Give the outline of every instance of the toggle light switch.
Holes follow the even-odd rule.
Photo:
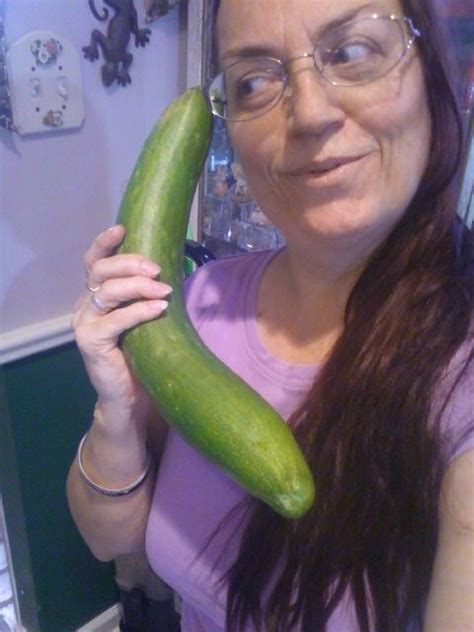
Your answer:
[[[67,77],[63,76],[61,76],[57,78],[57,82],[58,92],[61,97],[65,100],[67,100],[69,95],[69,90]]]
[[[41,83],[39,78],[32,78],[31,80],[30,78],[31,92],[31,96],[35,98],[39,98],[41,91]]]

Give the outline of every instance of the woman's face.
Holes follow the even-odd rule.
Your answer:
[[[335,87],[323,81],[315,70],[312,57],[293,60],[289,67],[289,83],[282,99],[273,109],[253,120],[228,123],[230,136],[243,166],[254,197],[268,216],[284,233],[289,244],[314,244],[318,241],[369,251],[383,240],[401,216],[415,193],[427,162],[430,142],[430,121],[421,66],[415,47],[390,74],[366,85],[349,87]],[[236,61],[250,49],[260,50],[262,54],[286,61],[312,51],[321,33],[331,24],[350,12],[352,19],[377,13],[402,15],[399,3],[390,0],[371,2],[351,0],[222,0],[217,22],[220,65]]]

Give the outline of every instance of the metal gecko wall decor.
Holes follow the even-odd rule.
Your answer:
[[[111,86],[115,81],[120,85],[125,86],[131,82],[129,70],[133,60],[133,55],[127,51],[131,35],[134,35],[136,47],[144,47],[149,41],[150,29],[141,29],[138,25],[138,17],[133,0],[102,0],[104,4],[115,11],[107,26],[107,35],[96,29],[92,31],[90,44],[82,48],[85,58],[93,61],[99,58],[99,47],[101,50],[104,63],[101,69],[102,81],[105,86]],[[102,22],[108,21],[109,13],[107,8],[103,8],[103,13],[99,14],[93,0],[88,0],[91,11],[96,19]]]

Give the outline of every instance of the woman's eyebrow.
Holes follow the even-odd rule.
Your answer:
[[[377,8],[380,9],[380,3],[371,1],[373,2],[368,2],[355,8],[346,11],[341,14],[326,24],[321,27],[318,31],[317,36],[319,37],[328,31],[336,28],[345,24],[358,17],[362,13],[369,9],[375,12]]]
[[[275,57],[276,55],[275,49],[271,47],[263,46],[251,46],[244,46],[231,49],[228,49],[222,57],[222,62],[229,58],[243,59],[247,58],[263,56],[261,57]]]
[[[230,58],[239,59],[243,59],[251,57],[279,57],[276,49],[271,46],[253,45],[245,46],[228,49],[221,58],[221,63]],[[379,6],[379,2],[368,2],[355,8],[347,10],[319,28],[316,37],[316,39],[325,33],[354,19],[361,13],[369,9],[375,10]]]

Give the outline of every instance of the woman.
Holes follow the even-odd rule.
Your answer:
[[[473,629],[474,509],[471,494],[474,464],[472,334],[473,291],[471,238],[455,219],[455,185],[461,147],[459,119],[431,6],[422,0],[339,0],[222,0],[216,10],[217,53],[221,72],[208,88],[216,115],[224,117],[256,201],[286,237],[286,247],[275,252],[253,253],[210,263],[193,275],[186,288],[188,311],[204,342],[291,422],[318,483],[318,498],[312,510],[299,521],[286,521],[244,492],[156,419],[156,413],[129,371],[116,341],[124,330],[162,314],[170,288],[157,281],[158,267],[140,257],[113,255],[124,234],[119,225],[98,236],[85,258],[91,295],[81,297],[75,317],[76,337],[98,397],[94,420],[81,451],[83,472],[99,488],[133,488],[132,493],[112,498],[89,487],[74,462],[68,482],[70,505],[80,530],[97,558],[105,560],[145,547],[152,567],[183,596],[183,631],[217,630],[394,631],[413,629],[437,631]],[[161,428],[154,441],[161,456],[158,477],[147,476],[146,427]]]

